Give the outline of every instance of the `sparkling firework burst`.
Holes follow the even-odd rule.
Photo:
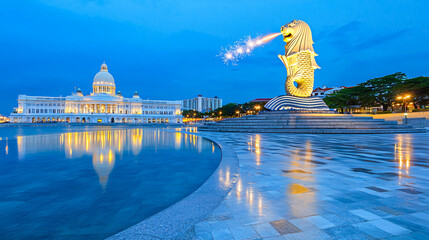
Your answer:
[[[234,44],[226,48],[222,48],[221,52],[219,55],[223,60],[225,64],[229,64],[236,65],[239,60],[251,54],[255,48],[263,46],[263,45],[281,34],[282,33],[273,33],[275,34],[270,34],[263,37],[259,36],[255,38],[251,38],[250,36],[245,37],[245,39],[240,41],[235,42]]]

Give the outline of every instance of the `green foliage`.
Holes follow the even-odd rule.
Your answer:
[[[261,104],[248,102],[248,103],[239,104],[235,103],[231,103],[227,104],[222,107],[215,110],[214,112],[214,116],[217,117],[236,117],[240,115],[238,113],[237,115],[237,110],[240,114],[247,113],[247,111],[256,111],[262,110],[263,106],[260,105]],[[258,109],[255,107],[259,105],[261,107]]]
[[[361,106],[372,106],[380,104],[383,108],[383,111],[387,111],[388,107],[390,107],[395,100],[396,96],[398,95],[397,86],[407,79],[406,75],[403,73],[398,72],[398,73],[393,74],[378,78],[372,79],[357,85],[363,87],[367,90],[365,95],[361,101]]]
[[[412,100],[415,104],[421,108],[426,104],[429,104],[429,98],[428,100],[429,92],[429,78],[427,77],[417,77],[412,79],[408,79],[404,81],[400,84],[396,86],[396,92],[398,92],[398,95],[411,95]]]
[[[234,115],[235,113],[239,108],[239,104],[234,103],[230,103],[225,105],[220,108],[219,108],[214,111],[218,114],[214,114],[218,117],[222,116],[223,117],[230,117]]]
[[[357,87],[343,89],[324,98],[325,103],[331,108],[343,109],[348,108],[352,106],[359,105],[369,105],[370,99],[369,101],[368,94],[369,96],[368,89],[367,89],[361,86],[355,86]]]
[[[182,116],[190,118],[200,118],[204,117],[204,113],[199,112],[195,110],[183,110],[182,115]]]
[[[355,106],[368,107],[372,107],[381,105],[383,107],[383,111],[387,111],[388,109],[399,95],[411,95],[410,101],[413,101],[421,107],[426,103],[428,103],[429,89],[429,78],[425,77],[419,77],[411,79],[407,79],[406,75],[400,72],[393,74],[378,78],[371,79],[365,82],[358,84],[356,87],[343,89],[326,97],[324,100],[330,108],[345,109]]]

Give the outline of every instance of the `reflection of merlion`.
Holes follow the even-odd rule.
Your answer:
[[[288,74],[285,86],[287,95],[290,95],[300,97],[310,97],[313,90],[314,80],[314,69],[320,68],[316,63],[314,57],[318,55],[313,50],[313,44],[311,31],[309,27],[305,22],[299,20],[295,20],[281,27],[281,32],[286,43],[285,50],[285,55],[278,55],[287,69]]]
[[[93,154],[93,166],[99,178],[100,185],[105,189],[106,187],[109,175],[113,169],[115,164],[115,155],[111,150],[107,149],[103,149],[102,151],[95,151]]]

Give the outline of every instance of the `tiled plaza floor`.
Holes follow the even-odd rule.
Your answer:
[[[236,185],[223,202],[209,217],[195,226],[195,239],[348,239],[429,239],[429,133],[420,134],[376,135],[307,135],[271,134],[215,133],[202,132],[201,135],[226,142],[235,150],[240,162],[239,179]]]

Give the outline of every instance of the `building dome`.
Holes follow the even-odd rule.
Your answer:
[[[115,86],[115,84],[113,76],[108,72],[107,65],[104,63],[103,63],[99,72],[95,75],[93,83],[93,86]]]
[[[93,89],[94,93],[106,93],[111,95],[115,95],[115,90],[116,88],[113,76],[108,72],[108,70],[107,65],[103,62],[103,63],[100,70],[95,76],[93,82]]]

